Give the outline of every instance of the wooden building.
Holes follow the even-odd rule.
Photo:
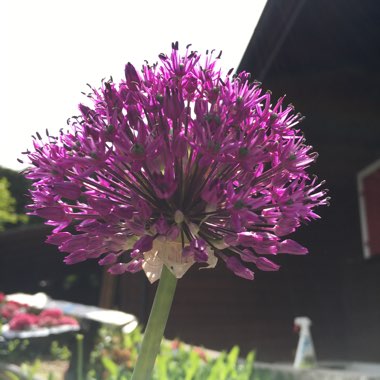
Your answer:
[[[378,116],[380,101],[380,3],[374,0],[357,1],[353,0],[269,0],[238,70],[247,70],[277,97],[287,94],[287,101],[307,117],[301,125],[307,140],[320,155],[312,170],[322,179],[326,179],[331,198],[331,207],[319,209],[322,219],[300,229],[295,236],[311,250],[307,257],[281,257],[282,269],[277,273],[258,273],[253,283],[233,277],[221,266],[214,272],[194,270],[180,282],[168,328],[168,336],[180,335],[185,340],[219,349],[238,343],[246,350],[256,348],[260,360],[292,360],[297,339],[292,330],[294,316],[308,315],[313,322],[312,330],[318,358],[372,361],[380,361],[380,252],[373,250],[371,257],[365,258],[361,233],[358,186],[358,173],[380,159],[380,120]],[[369,189],[372,205],[379,210],[380,189],[378,178]],[[380,235],[379,225],[380,213],[373,213],[370,222],[374,234]],[[153,291],[149,288],[147,298],[151,299]],[[373,178],[378,177],[380,172],[375,170]],[[369,197],[368,191],[362,196]]]
[[[278,98],[286,92],[288,101],[307,117],[301,126],[308,141],[321,156],[311,170],[326,180],[332,200],[330,208],[319,209],[322,219],[300,229],[294,238],[309,248],[310,254],[304,257],[283,256],[278,258],[283,268],[278,272],[256,272],[256,279],[252,282],[236,277],[221,264],[214,270],[199,270],[193,267],[179,283],[166,333],[169,338],[179,337],[185,341],[215,349],[224,349],[238,343],[244,351],[257,349],[257,359],[268,361],[289,361],[293,359],[297,341],[293,328],[293,318],[306,314],[313,322],[312,331],[318,359],[380,361],[380,254],[372,241],[363,241],[359,206],[358,175],[380,158],[380,119],[378,115],[380,103],[380,3],[375,0],[269,0],[238,70],[247,70]],[[47,290],[55,297],[90,303],[98,303],[101,273],[95,262],[68,267],[61,264],[61,255],[52,247],[44,244],[45,227],[34,227],[33,232],[18,234],[9,231],[0,237],[0,291],[30,291]],[[149,285],[143,274],[121,276],[116,280],[112,305],[135,314],[142,322],[146,322],[156,287]],[[380,206],[379,171],[373,170],[369,190],[363,189],[361,203],[367,211]],[[364,216],[373,236],[377,236],[380,214],[367,212]],[[364,255],[363,243],[370,248],[370,255]],[[245,10],[236,6],[233,17]]]

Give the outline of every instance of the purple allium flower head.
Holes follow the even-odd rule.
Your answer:
[[[145,65],[139,73],[130,62],[125,67],[125,79],[118,84],[104,80],[100,89],[91,89],[91,106],[79,105],[80,115],[69,120],[70,130],[61,131],[59,138],[48,135],[45,142],[38,134],[34,141],[34,152],[27,152],[32,165],[25,176],[33,181],[31,213],[47,219],[47,223],[55,227],[47,241],[66,253],[65,262],[70,264],[96,258],[101,265],[109,265],[109,273],[118,274],[143,270],[152,282],[160,277],[162,266],[166,265],[178,279],[195,263],[213,268],[220,257],[234,274],[252,280],[254,267],[266,271],[278,270],[279,266],[271,260],[279,253],[305,254],[308,250],[285,236],[296,230],[300,225],[318,217],[313,208],[327,204],[326,192],[316,180],[305,172],[316,157],[296,126],[301,119],[291,106],[284,105],[284,97],[273,103],[270,92],[263,92],[258,83],[251,80],[248,73],[222,75],[212,52],[202,56],[188,48],[181,56],[176,42],[170,55],[159,54],[159,64]],[[68,226],[74,226],[75,234],[65,231]]]

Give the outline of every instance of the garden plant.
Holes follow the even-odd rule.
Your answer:
[[[213,51],[200,54],[188,46],[181,54],[178,43],[173,43],[170,55],[160,54],[158,63],[144,65],[139,73],[131,63],[125,65],[125,79],[116,84],[112,79],[102,81],[100,89],[91,87],[85,103],[79,105],[80,115],[69,119],[67,130],[63,128],[58,136],[52,136],[47,130],[45,139],[37,132],[33,142],[34,150],[25,152],[31,166],[25,174],[32,182],[30,213],[42,217],[54,228],[47,240],[65,254],[64,262],[69,265],[91,259],[109,267],[109,272],[115,275],[144,271],[150,282],[160,280],[132,378],[136,380],[149,379],[157,356],[174,295],[177,282],[192,265],[199,265],[203,268],[214,268],[220,260],[237,276],[250,280],[254,280],[254,270],[277,271],[279,266],[274,259],[277,254],[304,255],[309,250],[287,236],[304,224],[318,217],[314,208],[329,203],[322,183],[306,172],[318,155],[306,143],[298,124],[302,119],[292,105],[286,105],[284,97],[276,100],[245,72],[234,74],[232,69],[225,74],[218,66],[221,56]],[[157,369],[166,368],[162,359],[157,359]],[[237,354],[233,351],[226,358],[227,362]]]

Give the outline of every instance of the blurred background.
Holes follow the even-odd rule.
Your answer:
[[[220,350],[239,344],[244,353],[256,348],[258,359],[264,361],[292,361],[298,337],[292,330],[295,316],[306,315],[313,321],[312,332],[318,359],[330,360],[380,361],[380,132],[379,110],[380,102],[380,2],[375,0],[261,0],[232,3],[195,1],[185,4],[170,1],[148,2],[143,6],[127,2],[67,1],[62,3],[43,1],[1,2],[2,89],[0,102],[2,111],[0,164],[0,291],[33,293],[42,291],[54,298],[123,310],[136,315],[142,323],[146,324],[155,290],[142,273],[109,278],[94,261],[66,267],[62,262],[62,254],[43,242],[50,228],[37,219],[25,216],[28,183],[19,173],[26,165],[16,161],[31,144],[30,134],[47,129],[54,135],[76,111],[87,82],[94,86],[109,75],[118,80],[127,61],[137,64],[145,59],[155,62],[159,53],[169,51],[171,41],[179,40],[183,49],[189,42],[200,52],[210,49],[223,50],[222,64],[226,72],[232,67],[247,71],[277,98],[286,93],[288,102],[306,117],[301,126],[308,141],[320,155],[312,170],[322,179],[326,179],[331,198],[331,206],[320,211],[322,219],[298,231],[294,237],[311,251],[306,257],[278,257],[282,267],[279,272],[256,273],[256,280],[250,282],[234,276],[221,265],[209,272],[193,268],[179,283],[166,333],[168,338],[178,337],[189,343]]]

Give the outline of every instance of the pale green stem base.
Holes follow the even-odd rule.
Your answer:
[[[76,335],[77,345],[77,380],[83,380],[83,341],[84,337],[82,334],[78,334]]]
[[[145,330],[142,344],[134,371],[131,380],[150,380],[156,357],[159,351],[161,342],[174,296],[177,280],[164,264],[155,297],[149,318],[147,326]]]

